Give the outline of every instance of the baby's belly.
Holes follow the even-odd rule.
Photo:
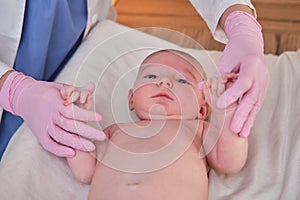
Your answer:
[[[119,199],[126,200],[171,200],[200,200],[207,199],[208,184],[206,164],[205,165],[205,160],[201,159],[195,154],[191,156],[187,151],[185,154],[173,163],[161,169],[155,171],[142,173],[128,173],[115,170],[100,163],[97,168],[90,188],[89,199],[94,200],[115,200]]]

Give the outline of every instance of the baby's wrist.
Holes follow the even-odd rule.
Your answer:
[[[230,105],[225,108],[221,109],[216,106],[216,107],[212,109],[212,113],[220,114],[231,113],[235,112],[236,108],[237,109],[238,104],[239,103],[235,102],[234,103]]]

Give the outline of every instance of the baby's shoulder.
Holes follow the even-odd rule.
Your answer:
[[[111,125],[107,127],[103,130],[104,132],[108,137],[109,138],[111,138],[114,134],[122,132],[127,132],[131,130],[133,126],[134,127],[138,127],[134,124],[136,123],[129,122],[127,123],[117,123],[111,124]]]

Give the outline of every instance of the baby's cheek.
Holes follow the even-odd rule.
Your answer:
[[[155,80],[153,79],[138,79],[134,84],[134,90],[140,89],[141,88],[146,87],[150,85],[156,84]]]

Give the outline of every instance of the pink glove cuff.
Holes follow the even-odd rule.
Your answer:
[[[6,79],[1,89],[0,94],[0,104],[2,108],[16,115],[13,108],[12,101],[14,94],[15,89],[16,91],[17,86],[20,82],[26,78],[27,77],[23,74],[19,72],[13,71],[15,72],[10,73],[8,77]]]
[[[242,11],[233,11],[233,12],[229,14],[225,22],[224,26],[224,30],[228,39],[236,34],[238,35],[247,34],[245,35],[257,34],[261,35],[262,26],[257,22],[257,21],[254,16],[246,12]],[[263,40],[260,41],[263,42]]]
[[[231,33],[232,35],[232,30],[236,30],[231,28],[235,27],[240,27],[245,25],[249,26],[249,25],[261,32],[262,28],[260,24],[257,21],[254,16],[246,12],[238,10],[234,11],[228,15],[224,25],[224,30],[225,32],[227,37],[230,37]],[[249,31],[248,29],[245,29],[245,33]],[[234,26],[238,24],[241,26]],[[241,30],[243,30],[242,28]]]

